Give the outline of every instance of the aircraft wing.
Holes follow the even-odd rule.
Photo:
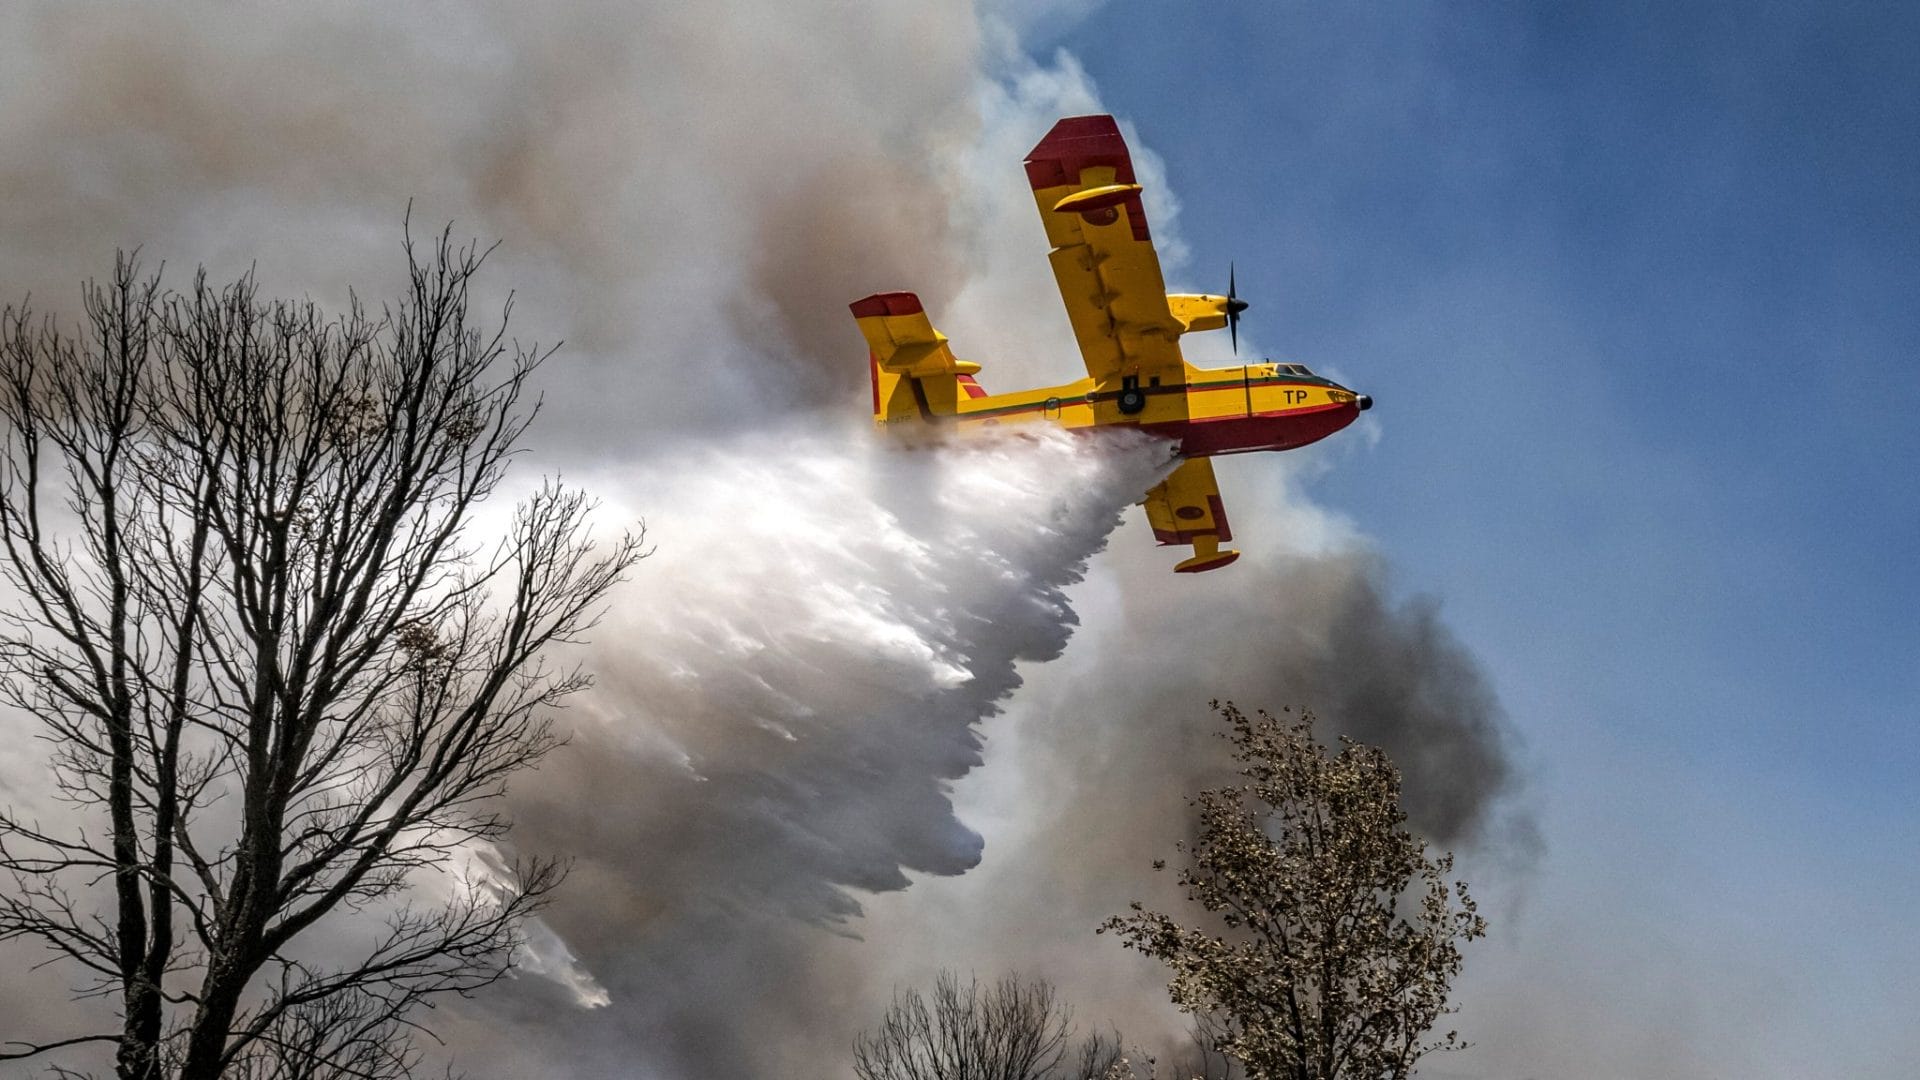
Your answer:
[[[1151,239],[1128,149],[1112,116],[1063,118],[1029,154],[1025,166],[1052,249],[1050,261],[1089,375],[1102,384],[1130,375],[1184,382],[1184,365],[1177,341],[1184,324],[1171,311],[1162,272]]]
[[[1210,460],[1205,458],[1193,458],[1185,461],[1164,481],[1149,491],[1142,503],[1159,545],[1193,544],[1194,555],[1176,565],[1176,572],[1199,572],[1224,566],[1237,559],[1240,552],[1220,549],[1220,544],[1233,539]]]

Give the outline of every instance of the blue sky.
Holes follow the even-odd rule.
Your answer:
[[[1199,287],[1235,263],[1259,347],[1337,371],[1377,399],[1377,442],[1330,440],[1316,498],[1352,516],[1393,562],[1401,588],[1441,596],[1449,619],[1489,667],[1533,761],[1550,851],[1517,927],[1602,951],[1670,933],[1669,992],[1717,998],[1746,978],[1788,981],[1820,1007],[1791,1010],[1769,1038],[1825,1043],[1809,1065],[1913,1066],[1914,1041],[1888,1037],[1920,1006],[1907,973],[1919,954],[1908,918],[1920,849],[1920,623],[1920,484],[1920,313],[1920,11],[1862,4],[1230,5],[1111,3],[1056,37],[1167,164]],[[1695,1040],[1736,1037],[1734,1008],[1708,1004]]]

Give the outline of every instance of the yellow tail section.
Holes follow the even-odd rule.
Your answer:
[[[961,400],[985,395],[973,378],[980,365],[955,358],[945,336],[933,328],[917,296],[909,292],[878,293],[849,305],[869,348],[875,422],[885,424],[913,421],[931,422],[958,413]]]

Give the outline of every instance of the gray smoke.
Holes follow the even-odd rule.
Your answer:
[[[1420,832],[1442,845],[1477,842],[1508,824],[1492,820],[1504,796],[1514,793],[1518,783],[1506,720],[1480,666],[1439,618],[1438,602],[1424,596],[1396,603],[1386,595],[1379,560],[1351,550],[1268,560],[1239,572],[1232,597],[1200,601],[1205,623],[1183,636],[1181,654],[1165,657],[1137,675],[1154,697],[1143,716],[1189,716],[1209,698],[1231,699],[1247,707],[1312,709],[1324,738],[1343,735],[1386,748],[1403,775],[1403,804]],[[1120,625],[1136,629],[1159,621],[1137,609],[1148,601],[1130,599]],[[1146,636],[1117,648],[1122,655],[1151,654]]]
[[[13,297],[32,291],[42,306],[71,304],[78,278],[107,268],[116,247],[142,246],[149,257],[232,275],[257,262],[264,287],[341,305],[350,286],[375,297],[398,276],[399,225],[411,199],[417,229],[455,220],[461,231],[503,241],[493,279],[519,290],[522,335],[569,342],[566,378],[548,386],[550,402],[569,422],[541,428],[544,446],[595,459],[631,454],[655,440],[845,396],[865,375],[840,332],[846,300],[903,281],[950,293],[962,278],[945,199],[963,180],[944,166],[972,137],[980,33],[972,11],[879,4],[800,16],[750,0],[693,5],[635,5],[587,0],[567,4],[236,11],[225,5],[8,5],[0,20],[0,279]]]
[[[1164,464],[1157,449],[1035,440],[911,453],[875,448],[865,430],[862,350],[843,305],[874,289],[916,288],[990,388],[1076,377],[1075,360],[1018,160],[1056,116],[1097,110],[1098,96],[1070,57],[1029,64],[997,6],[851,5],[803,13],[757,0],[638,6],[590,3],[374,9],[9,5],[0,22],[0,290],[58,309],[121,248],[226,275],[256,263],[264,289],[342,305],[350,286],[375,299],[397,278],[400,217],[503,241],[489,280],[518,290],[520,335],[569,343],[552,367],[529,474],[559,469],[608,500],[607,519],[645,517],[658,544],[583,658],[601,678],[595,694],[566,716],[576,740],[513,793],[516,846],[575,859],[575,872],[515,981],[430,1019],[457,1063],[482,1075],[825,1075],[844,1070],[850,1035],[878,1015],[893,985],[946,966],[1053,976],[1087,1021],[1114,1020],[1139,1039],[1178,1032],[1155,971],[1089,931],[1131,897],[1166,899],[1145,866],[1182,834],[1184,795],[1219,772],[1205,700],[1314,705],[1334,729],[1384,744],[1404,764],[1416,823],[1439,841],[1468,844],[1525,834],[1506,729],[1484,679],[1429,605],[1394,602],[1352,535],[1295,495],[1258,489],[1259,470],[1221,473],[1248,556],[1226,573],[1175,579],[1131,510],[1112,551],[1087,565],[1122,508]],[[1146,142],[1133,140],[1164,261],[1180,288],[1175,204]],[[63,985],[49,973],[0,988],[0,1017],[27,1017]]]

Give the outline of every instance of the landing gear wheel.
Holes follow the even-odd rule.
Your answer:
[[[1117,399],[1118,410],[1125,415],[1134,415],[1143,411],[1146,405],[1146,393],[1138,387],[1127,387],[1120,392]]]

